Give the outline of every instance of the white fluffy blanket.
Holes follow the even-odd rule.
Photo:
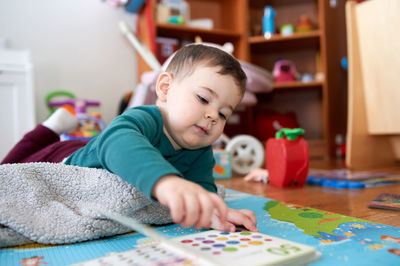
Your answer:
[[[143,223],[152,224],[165,224],[171,222],[168,208],[148,199],[145,195],[124,181],[119,177],[104,170],[50,163],[0,164],[0,247],[19,245],[35,242],[49,244],[71,243],[81,241],[128,232],[130,229],[115,222],[102,218],[103,216],[84,206],[90,205],[109,210],[132,217]]]

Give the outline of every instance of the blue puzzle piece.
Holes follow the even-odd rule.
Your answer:
[[[361,182],[353,181],[341,180],[325,178],[321,178],[316,176],[308,176],[307,183],[308,184],[312,185],[316,185],[326,187],[331,187],[337,189],[356,189],[365,188],[365,184]]]

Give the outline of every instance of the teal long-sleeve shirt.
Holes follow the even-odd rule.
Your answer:
[[[140,106],[128,110],[114,119],[101,134],[93,139],[84,147],[76,151],[67,158],[65,164],[87,167],[105,169],[115,174],[144,193],[147,197],[152,198],[151,192],[154,185],[160,178],[166,175],[177,175],[194,182],[211,192],[217,191],[212,174],[212,170],[215,163],[211,146],[195,150],[189,150],[185,149],[175,150],[168,138],[163,131],[163,121],[160,109],[156,106]]]

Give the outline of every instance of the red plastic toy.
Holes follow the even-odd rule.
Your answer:
[[[304,135],[304,130],[300,128],[292,129],[284,128],[277,132],[275,138],[271,138],[267,141],[266,148],[266,164],[269,175],[268,179],[270,184],[280,187],[302,187],[306,182],[309,166],[309,155],[307,143],[301,135]]]
[[[280,129],[285,128],[299,128],[300,126],[296,118],[296,114],[293,112],[280,113],[272,110],[263,110],[257,113],[255,117],[255,135],[258,139],[262,140],[266,140],[270,138],[274,138],[276,134]]]

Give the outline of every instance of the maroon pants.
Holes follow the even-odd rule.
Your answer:
[[[14,147],[3,160],[0,164],[15,163],[42,162],[60,162],[78,149],[86,145],[88,141],[76,140],[61,141],[57,134],[43,125],[39,124],[35,129],[27,133]]]

